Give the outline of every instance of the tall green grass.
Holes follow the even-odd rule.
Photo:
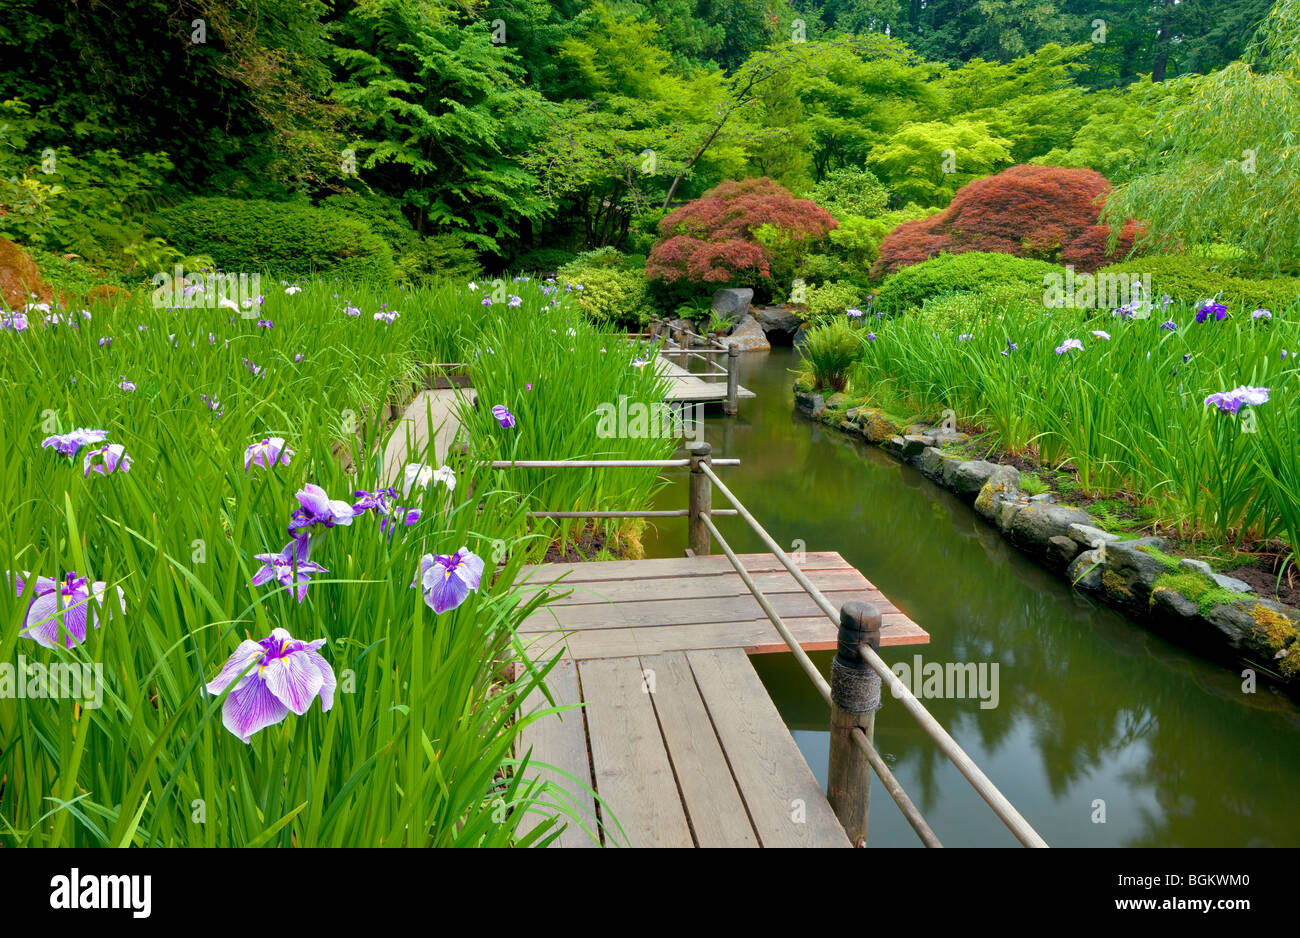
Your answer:
[[[538,533],[525,516],[531,505],[619,504],[634,508],[655,484],[652,472],[633,479],[516,479],[462,459],[454,493],[437,484],[399,501],[424,511],[419,522],[387,536],[370,514],[313,538],[312,558],[330,571],[314,578],[303,604],[274,584],[250,587],[259,554],[283,548],[295,492],[311,481],[341,500],[380,486],[385,404],[409,401],[428,362],[483,361],[482,347],[490,364],[471,366],[488,406],[499,397],[520,416],[519,433],[467,416],[483,457],[523,451],[554,457],[664,451],[661,442],[616,441],[602,450],[587,431],[593,401],[603,394],[653,394],[653,380],[630,368],[625,375],[583,322],[567,361],[541,343],[551,320],[568,315],[563,296],[526,282],[508,285],[520,306],[487,305],[463,284],[405,291],[323,281],[306,283],[296,296],[265,280],[267,329],[226,309],[160,310],[140,301],[46,328],[38,311],[26,333],[0,332],[0,482],[8,496],[0,520],[0,569],[60,578],[70,570],[123,588],[127,612],[112,608],[77,648],[45,649],[20,634],[29,597],[0,589],[0,663],[81,661],[102,666],[107,687],[102,707],[85,707],[65,699],[0,697],[0,843],[9,846],[414,846],[544,844],[577,818],[563,789],[528,780],[515,753],[522,725],[515,705],[544,682],[548,661],[528,661],[520,677],[506,663],[525,659],[515,628],[544,601],[515,583]],[[322,650],[340,682],[331,711],[318,705],[242,742],[221,725],[222,700],[203,691],[242,639],[262,639],[278,626],[300,640],[329,639]],[[450,554],[464,545],[488,561],[482,585],[462,606],[436,617],[411,587],[422,553]],[[102,428],[135,459],[130,472],[84,477],[81,465],[40,447],[44,437],[76,427]],[[283,436],[295,454],[290,465],[244,472],[244,447],[266,436]],[[530,812],[550,818],[524,837],[518,825]],[[535,369],[544,376],[531,400],[518,391]],[[391,325],[372,319],[381,304],[401,314]]]

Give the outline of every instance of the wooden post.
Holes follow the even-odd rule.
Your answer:
[[[689,546],[696,556],[709,556],[711,547],[711,539],[709,531],[701,519],[711,511],[711,482],[701,469],[702,464],[711,462],[711,445],[707,442],[700,441],[687,444],[687,449],[690,456],[689,519]]]
[[[870,763],[851,737],[854,728],[859,726],[874,745],[874,713],[881,707],[881,678],[857,652],[860,645],[867,644],[878,650],[880,641],[881,613],[875,605],[852,600],[841,607],[837,654],[832,662],[831,685],[832,706],[827,798],[853,846],[866,846],[871,774]]]
[[[724,405],[724,413],[729,416],[735,416],[738,412],[738,363],[739,351],[735,345],[730,345],[727,352],[727,396]]]

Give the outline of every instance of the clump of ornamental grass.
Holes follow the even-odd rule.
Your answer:
[[[814,378],[815,386],[836,392],[843,391],[847,385],[851,368],[862,354],[865,332],[851,325],[847,319],[833,319],[808,331],[801,353]]]

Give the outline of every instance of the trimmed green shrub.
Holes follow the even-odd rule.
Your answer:
[[[367,222],[337,209],[319,208],[302,203],[276,202],[205,197],[192,199],[154,215],[147,223],[147,234],[160,236],[186,253],[210,255],[225,270],[265,271],[277,275],[296,277],[328,273],[348,279],[385,283],[393,282],[396,271],[391,247]]]
[[[1300,277],[1282,277],[1261,280],[1240,276],[1237,262],[1230,258],[1188,255],[1150,255],[1106,267],[1098,273],[1152,274],[1152,293],[1158,307],[1163,295],[1192,304],[1208,298],[1218,298],[1233,311],[1266,308],[1278,312],[1300,303]]]
[[[340,211],[365,223],[389,244],[395,259],[397,280],[406,283],[422,283],[438,279],[470,279],[480,272],[479,252],[467,243],[463,236],[454,232],[443,232],[423,238],[413,229],[402,211],[400,200],[377,194],[348,193],[327,197],[319,204],[322,209]]]
[[[847,167],[829,172],[804,197],[812,200],[830,212],[833,217],[842,222],[848,215],[872,218],[882,215],[888,206],[889,192],[873,172],[857,167]]]
[[[834,318],[845,318],[847,309],[860,307],[866,293],[855,283],[848,281],[831,281],[820,286],[808,287],[806,293],[806,308],[802,315],[805,322],[819,322]]]
[[[884,313],[898,313],[921,305],[928,299],[950,293],[969,291],[988,285],[1019,283],[1036,285],[1040,298],[1043,291],[1044,276],[1051,274],[1065,276],[1062,268],[1049,262],[1000,253],[969,252],[960,254],[943,254],[929,260],[903,268],[886,280],[876,296],[875,307]]]
[[[648,322],[651,312],[647,291],[647,280],[642,272],[610,266],[598,266],[582,267],[575,264],[564,267],[559,280],[571,286],[578,304],[592,321],[601,324],[642,325]]]

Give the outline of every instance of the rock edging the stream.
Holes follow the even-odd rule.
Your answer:
[[[951,428],[916,425],[900,428],[883,413],[870,407],[842,408],[843,394],[826,398],[820,393],[795,390],[795,408],[800,414],[880,446],[901,461],[917,467],[926,477],[957,494],[1014,546],[1082,590],[1182,643],[1204,645],[1264,663],[1269,674],[1278,672],[1291,688],[1300,688],[1300,610],[1254,594],[1245,582],[1215,573],[1204,562],[1163,554],[1164,540],[1158,537],[1127,539],[1104,531],[1084,509],[1055,503],[1050,493],[1029,497],[1021,491],[1019,470],[1009,465],[967,459],[944,448],[970,438]]]

